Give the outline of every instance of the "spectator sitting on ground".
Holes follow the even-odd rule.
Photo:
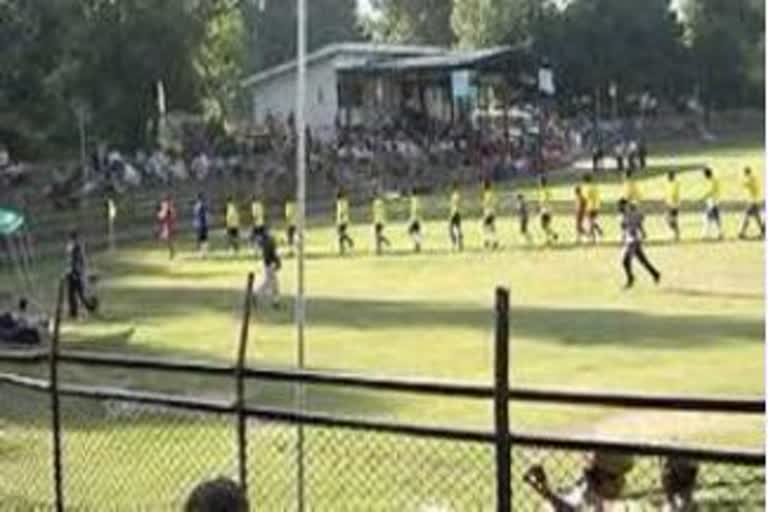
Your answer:
[[[693,499],[693,493],[695,489],[698,472],[698,464],[688,459],[680,457],[670,457],[666,459],[662,468],[661,479],[665,497],[666,503],[663,509],[666,512],[693,512],[699,509]]]
[[[25,298],[21,298],[18,305],[18,309],[14,312],[7,312],[0,315],[0,342],[5,342],[22,345],[35,345],[40,344],[46,323],[44,319],[30,314],[28,310],[28,303]]]
[[[185,512],[249,512],[249,503],[242,488],[231,480],[223,477],[211,481],[205,482],[197,486],[192,492],[188,498],[184,507]]]
[[[551,487],[546,474],[542,466],[536,465],[530,468],[523,476],[523,480],[531,486],[550,506],[554,512],[573,512],[586,511],[605,512],[616,510],[617,502],[624,489],[626,482],[626,476],[631,470],[634,464],[632,457],[623,453],[602,451],[594,453],[584,470],[581,479],[568,491],[561,494],[554,491]]]

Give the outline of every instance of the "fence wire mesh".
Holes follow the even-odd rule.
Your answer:
[[[53,501],[53,486],[51,466],[52,442],[50,404],[50,396],[43,392],[0,383],[0,510],[45,510]]]
[[[64,488],[65,501],[68,510],[95,511],[103,510],[106,502],[112,510],[181,510],[186,497],[196,484],[215,476],[235,477],[237,473],[234,419],[226,416],[115,401],[102,401],[62,398]]]
[[[298,426],[250,418],[247,423],[247,483],[252,510],[296,511],[301,500],[306,511],[373,511],[454,512],[495,510],[496,489],[495,448],[492,444],[355,429],[303,426],[303,482],[299,482]],[[195,484],[221,476],[238,478],[236,423],[234,416],[136,404],[129,401],[61,397],[63,453],[64,510],[180,510]],[[690,500],[701,510],[763,510],[765,506],[765,466],[676,459],[673,467],[668,457],[631,456],[632,463],[610,504],[612,510],[690,510],[669,507],[671,488],[677,488],[677,500],[688,495],[680,489],[690,489]],[[0,383],[0,511],[53,510],[51,403],[47,391],[26,388],[15,384]],[[565,499],[595,501],[594,453],[527,445],[513,445],[511,491],[514,511],[537,511],[551,509],[549,502],[529,482],[532,468],[540,467],[553,493]]]

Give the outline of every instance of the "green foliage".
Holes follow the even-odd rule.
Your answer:
[[[451,25],[451,19],[454,8],[453,2],[446,0],[425,0],[421,1],[401,0],[374,0],[371,5],[380,13],[371,17],[366,22],[366,30],[375,40],[393,43],[420,44],[444,46],[449,46],[455,41]]]
[[[689,38],[704,98],[708,106],[727,107],[762,101],[764,86],[764,39],[765,5],[761,0],[689,0],[683,5],[690,28]]]
[[[533,3],[529,0],[457,0],[454,4],[453,14],[451,24],[460,47],[475,48],[491,46],[512,42],[519,42],[529,35],[531,12]]]
[[[251,54],[248,70],[259,71],[289,60],[293,59],[297,52],[297,21],[296,2],[284,0],[266,0],[263,5],[263,11],[259,2],[242,2],[241,8],[246,20],[246,25],[250,36],[249,49]],[[307,2],[308,13],[308,50],[311,51],[332,43],[361,40],[362,35],[357,18],[356,0],[312,0]]]

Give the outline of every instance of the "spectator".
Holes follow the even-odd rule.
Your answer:
[[[554,512],[575,512],[585,510],[593,510],[599,512],[605,512],[607,507],[621,496],[626,482],[626,476],[631,470],[634,464],[632,457],[626,454],[615,452],[595,452],[584,469],[582,478],[569,490],[564,493],[557,493],[551,487],[545,471],[541,465],[532,466],[525,474],[523,478],[550,506]]]
[[[695,489],[698,472],[698,464],[688,459],[680,457],[670,457],[665,460],[662,470],[661,479],[665,497],[667,502],[663,510],[669,512],[692,512],[698,509],[693,499],[693,493]]]
[[[205,482],[197,486],[192,492],[185,503],[184,512],[248,512],[250,508],[247,497],[241,487],[231,480],[223,477],[214,480]]]

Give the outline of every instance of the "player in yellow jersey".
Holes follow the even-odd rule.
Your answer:
[[[410,196],[410,215],[408,232],[412,239],[414,244],[414,251],[417,253],[421,252],[422,240],[422,230],[421,223],[422,225],[421,208],[421,200],[417,193],[412,190]]]
[[[225,219],[229,249],[235,254],[239,253],[240,221],[240,217],[237,205],[232,196],[227,198],[226,206]]]
[[[743,179],[742,184],[747,193],[749,202],[741,227],[739,235],[739,239],[746,239],[749,226],[751,219],[754,219],[760,230],[761,236],[765,237],[765,224],[761,214],[762,212],[763,201],[761,197],[761,192],[758,178],[753,174],[750,167],[746,167],[743,172]]]
[[[483,222],[484,248],[497,249],[499,245],[496,235],[496,227],[495,223],[496,217],[496,208],[497,204],[496,197],[491,180],[485,180],[483,186],[484,190],[482,199],[483,213]]]
[[[721,216],[719,207],[719,203],[721,195],[721,185],[719,179],[715,177],[711,168],[704,168],[704,174],[708,188],[704,198],[706,206],[705,215],[705,222],[702,235],[705,239],[710,237],[713,226],[714,226],[718,241],[724,238],[722,230]]]
[[[296,228],[296,203],[288,199],[285,204],[286,239],[286,242],[289,248],[291,255],[295,246]]]
[[[376,249],[376,253],[381,254],[384,246],[390,247],[390,241],[385,237],[384,232],[387,220],[386,205],[385,201],[380,192],[379,192],[374,199],[372,208],[373,212],[374,233]]]
[[[350,220],[349,209],[349,203],[345,193],[341,188],[337,193],[336,210],[336,221],[338,238],[339,250],[341,255],[344,255],[347,248],[352,249],[354,248],[354,242],[348,234],[348,228]]]
[[[454,182],[453,189],[450,200],[450,208],[449,231],[451,241],[453,249],[461,251],[463,250],[463,236],[461,222],[462,222],[461,211],[461,195],[458,182]]]
[[[583,179],[587,205],[588,229],[588,233],[593,243],[597,243],[598,237],[603,238],[603,231],[599,223],[599,214],[601,206],[601,199],[599,187],[594,181],[592,175],[586,174]]]
[[[638,205],[642,199],[638,184],[633,178],[633,174],[632,170],[627,170],[624,175],[623,188],[623,197],[627,202]]]
[[[559,237],[557,233],[553,230],[552,225],[553,216],[551,207],[552,195],[545,176],[541,176],[539,180],[539,210],[541,226],[546,236],[546,242],[548,245],[557,241]]]
[[[264,235],[266,234],[264,208],[263,204],[255,194],[251,200],[251,216],[252,222],[251,241],[254,251],[261,247]]]
[[[675,242],[680,240],[679,215],[679,210],[681,201],[680,194],[680,184],[676,177],[676,173],[674,171],[670,171],[667,176],[668,177],[666,194],[667,216],[667,223],[673,234]]]

